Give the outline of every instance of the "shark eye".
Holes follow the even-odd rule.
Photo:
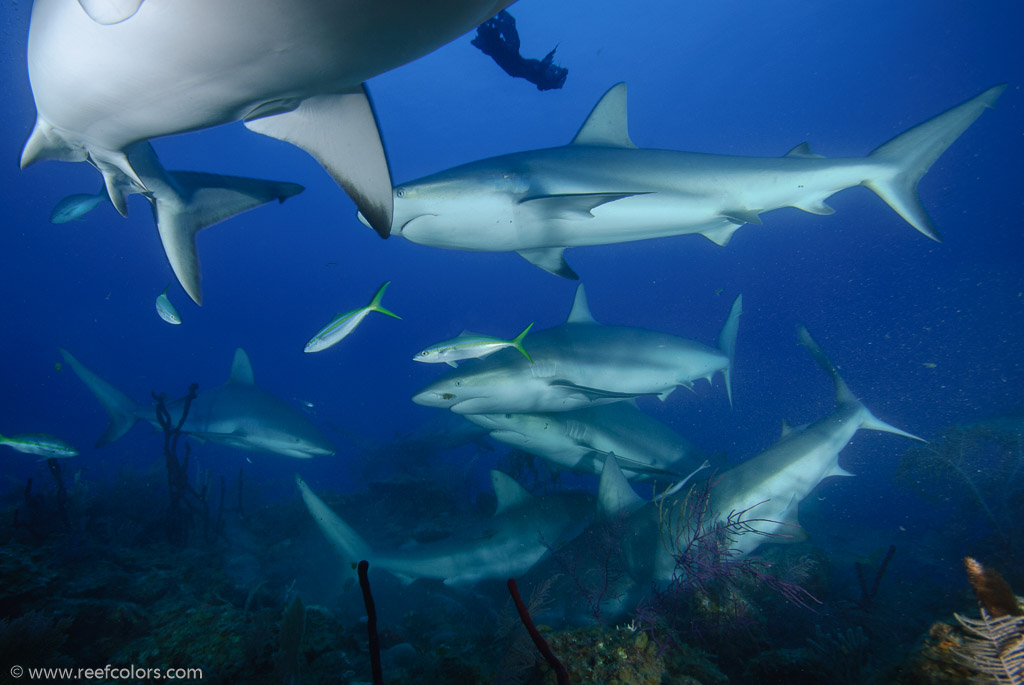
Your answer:
[[[397,188],[395,192],[397,197],[400,198],[404,198],[407,192],[404,188],[400,187],[398,188]]]
[[[454,385],[457,387],[461,387],[463,383],[461,379],[458,379],[454,381]]]

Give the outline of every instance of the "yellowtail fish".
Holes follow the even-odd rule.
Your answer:
[[[175,325],[179,325],[183,322],[179,313],[174,306],[169,300],[167,293],[170,286],[169,284],[162,293],[158,297],[155,302],[156,310],[161,319],[170,324]]]
[[[6,437],[0,434],[0,445],[6,445],[20,452],[37,455],[44,459],[53,458],[67,458],[76,456],[80,453],[69,444],[51,435],[42,433],[32,433]]]
[[[402,318],[385,308],[380,304],[384,293],[391,281],[387,281],[379,289],[369,305],[337,316],[317,333],[306,345],[304,349],[306,353],[318,352],[333,346],[351,333],[369,313],[375,311],[398,319]]]
[[[457,367],[457,362],[461,360],[485,357],[501,349],[512,347],[519,351],[526,359],[532,363],[532,359],[523,346],[522,341],[534,324],[532,323],[515,338],[508,340],[477,334],[468,331],[464,331],[454,338],[433,345],[414,355],[414,361],[429,363],[439,363],[443,362],[453,367]]]
[[[62,199],[53,210],[50,217],[50,223],[59,224],[80,220],[88,213],[109,199],[105,186],[97,194],[72,194]]]

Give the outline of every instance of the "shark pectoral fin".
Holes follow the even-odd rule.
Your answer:
[[[611,453],[604,453],[615,459],[621,469],[628,470],[632,472],[648,475],[657,476],[663,476],[676,479],[682,478],[682,474],[671,470],[658,467]]]
[[[368,544],[312,491],[299,476],[296,476],[296,483],[307,509],[319,528],[337,550],[349,561],[370,560],[372,564],[374,558],[372,550]]]
[[[757,212],[753,210],[738,208],[721,212],[721,216],[737,224],[748,224],[762,225],[762,222]]]
[[[268,115],[258,108],[243,121],[250,130],[296,145],[312,155],[350,196],[371,227],[384,239],[390,234],[393,216],[393,203],[391,179],[386,156],[371,102],[363,86],[353,92],[319,95],[304,99],[292,109]]]
[[[627,83],[620,82],[609,89],[596,104],[576,135],[571,144],[576,145],[630,148],[637,148],[628,136],[627,113]]]
[[[145,0],[78,0],[79,4],[88,16],[95,22],[102,25],[113,25],[124,21],[134,16]]]
[[[591,211],[598,206],[636,195],[649,194],[644,192],[622,192],[620,193],[585,193],[540,195],[523,198],[518,203],[546,220],[562,219],[567,220],[586,220],[594,217]]]
[[[796,146],[786,153],[785,157],[825,159],[825,156],[813,152],[808,142],[805,141]]]
[[[490,474],[497,502],[495,517],[507,511],[518,507],[532,500],[533,496],[514,479],[501,471],[491,470]]]
[[[573,280],[579,280],[579,277],[564,259],[564,246],[554,248],[536,248],[516,251],[518,254],[532,264],[554,275]]]
[[[642,507],[646,503],[632,488],[620,469],[616,458],[605,459],[599,483],[598,496],[598,512],[600,516],[607,519],[620,514],[629,514]]]
[[[658,395],[658,393],[635,393],[621,392],[579,385],[566,380],[551,380],[549,385],[568,389],[579,393],[592,400],[603,399],[626,399],[644,396]]]
[[[724,225],[716,228],[704,230],[699,233],[719,246],[724,246],[728,244],[736,230],[742,225],[730,221]]]
[[[856,475],[846,470],[840,466],[837,462],[828,472],[825,477],[835,476],[842,477],[852,477]]]
[[[202,303],[198,254],[196,250],[195,237],[200,230],[240,213],[274,200],[281,202],[301,192],[304,188],[298,184],[182,171],[169,172],[181,195],[157,191],[152,198],[158,230],[167,258],[175,275],[185,291],[198,304]]]

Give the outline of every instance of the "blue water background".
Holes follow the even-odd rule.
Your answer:
[[[806,423],[831,411],[831,384],[796,341],[795,326],[803,321],[829,353],[856,394],[883,420],[930,438],[949,425],[1021,408],[1024,347],[1024,240],[1021,235],[1024,140],[1024,56],[1018,44],[1024,11],[1019,2],[669,2],[595,3],[522,1],[513,6],[526,56],[540,57],[557,44],[557,62],[571,69],[564,90],[545,92],[508,77],[464,38],[370,83],[396,183],[490,155],[566,144],[606,88],[628,81],[630,134],[638,146],[728,154],[776,156],[805,140],[826,156],[861,156],[900,132],[1002,81],[1010,84],[994,110],[988,111],[942,156],[921,183],[919,194],[945,241],[936,244],[914,230],[866,188],[847,190],[832,198],[833,217],[783,210],[763,215],[764,226],[744,226],[724,249],[696,236],[568,250],[567,258],[585,283],[599,321],[651,328],[712,344],[736,294],[745,295],[734,382],[735,408],[730,411],[720,379],[641,406],[689,437],[735,461],[755,455],[777,439],[781,422]],[[169,293],[186,323],[173,328],[156,317],[153,300],[172,279],[145,200],[133,196],[128,220],[106,205],[75,224],[50,225],[49,212],[65,194],[97,191],[101,178],[89,165],[48,162],[20,171],[16,161],[35,118],[24,58],[30,3],[7,2],[2,15],[0,178],[3,200],[0,386],[0,433],[49,431],[83,450],[71,467],[91,478],[109,477],[126,464],[142,470],[160,462],[160,440],[141,426],[113,446],[92,450],[108,418],[73,372],[55,368],[62,345],[106,379],[140,401],[156,390],[180,396],[192,380],[210,388],[226,380],[234,347],[249,351],[259,384],[288,400],[312,402],[321,429],[335,424],[384,441],[436,415],[409,397],[446,368],[412,363],[414,352],[464,329],[511,337],[532,320],[539,329],[560,324],[569,309],[575,284],[544,273],[513,254],[445,251],[377,237],[357,221],[353,204],[313,160],[298,150],[233,125],[154,141],[165,167],[293,181],[308,189],[285,204],[260,208],[203,232],[198,239],[206,304],[195,308],[175,283]],[[889,481],[908,440],[864,431],[846,448],[840,461],[859,478],[829,481],[816,490],[818,520],[833,526],[874,526],[889,541],[909,519]],[[206,445],[195,449],[204,466],[229,475],[241,468],[271,496],[293,498],[293,472],[321,490],[360,491],[354,447],[333,431],[338,455],[304,462]],[[321,354],[303,354],[304,342],[336,313],[364,305],[382,281],[393,280],[384,302],[404,320],[372,315],[351,338]],[[29,456],[3,451],[5,489],[42,470]],[[500,450],[480,461],[475,476],[483,476]]]

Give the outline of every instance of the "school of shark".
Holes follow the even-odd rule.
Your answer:
[[[525,317],[507,338],[452,328],[453,338],[409,343],[411,359],[370,358],[361,363],[410,366],[438,374],[414,393],[391,399],[435,414],[437,423],[426,436],[408,439],[425,461],[442,441],[443,449],[484,443],[488,450],[520,450],[590,485],[582,489],[534,495],[511,475],[490,468],[494,513],[457,535],[404,548],[381,548],[368,521],[348,522],[303,477],[308,461],[296,461],[295,498],[302,498],[314,526],[334,551],[339,585],[361,560],[406,582],[430,578],[464,588],[484,580],[504,580],[524,575],[559,549],[611,520],[628,532],[618,542],[630,588],[610,614],[626,616],[650,588],[666,587],[677,572],[679,549],[666,544],[665,511],[683,508],[698,483],[707,483],[715,523],[742,528],[729,553],[738,558],[757,555],[765,546],[804,539],[798,509],[826,479],[854,475],[841,465],[844,449],[861,429],[891,434],[896,443],[926,442],[909,426],[892,426],[867,408],[878,403],[886,385],[851,389],[824,348],[801,324],[792,334],[834,388],[834,407],[812,423],[791,429],[758,454],[726,455],[696,444],[651,409],[715,405],[729,411],[741,379],[734,373],[745,352],[743,293],[727,291],[716,303],[717,340],[691,340],[666,323],[662,331],[603,316],[599,299],[565,258],[567,248],[619,244],[697,234],[728,251],[731,238],[746,225],[763,225],[765,214],[791,207],[816,216],[824,225],[835,210],[826,202],[848,187],[865,186],[919,233],[923,251],[941,240],[917,187],[935,163],[999,99],[1006,85],[989,87],[896,135],[863,157],[823,157],[803,141],[776,158],[636,147],[627,126],[627,83],[605,83],[606,92],[585,112],[564,112],[567,121],[584,121],[567,145],[476,158],[397,184],[392,178],[382,127],[365,82],[422,57],[483,24],[515,0],[34,0],[27,45],[27,69],[37,116],[19,159],[22,169],[43,161],[85,162],[97,171],[96,192],[69,194],[50,214],[50,222],[63,225],[108,205],[127,217],[129,196],[148,200],[165,263],[190,307],[204,304],[196,234],[268,204],[283,217],[312,191],[289,179],[271,180],[164,168],[152,142],[173,135],[240,123],[245,129],[295,146],[311,156],[353,201],[358,212],[347,223],[363,224],[425,262],[440,253],[430,247],[474,253],[513,252],[546,273],[523,267],[538,279],[578,281],[573,301],[550,300],[565,322],[548,328]],[[279,377],[258,386],[249,356],[240,346],[234,354],[227,381],[204,389],[183,409],[182,402],[159,403],[185,440],[294,460],[344,459],[346,453],[325,432],[327,421],[286,399],[302,390]],[[343,296],[355,307],[327,322],[311,320],[294,344],[320,363],[372,326],[401,338],[414,312],[381,303],[393,281],[398,289],[398,271],[374,291],[374,283],[355,285]],[[146,369],[121,369],[82,352],[89,368],[57,341],[51,346],[110,417],[95,447],[107,450],[140,422],[160,428],[153,404],[137,401],[90,369],[119,383]],[[0,444],[43,459],[82,459],[79,450],[47,432],[0,437]],[[190,312],[176,309],[174,282],[156,297],[156,314],[176,330],[189,327]],[[694,236],[670,244],[683,254]],[[792,95],[813,101],[813,90]]]

